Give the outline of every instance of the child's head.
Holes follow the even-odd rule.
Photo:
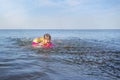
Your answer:
[[[44,39],[49,40],[51,40],[51,38],[50,34],[46,33],[45,35],[44,33]]]

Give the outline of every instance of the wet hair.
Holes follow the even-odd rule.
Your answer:
[[[49,38],[50,41],[51,39],[51,35],[47,33],[45,34],[44,35],[44,39],[45,37],[45,36]]]

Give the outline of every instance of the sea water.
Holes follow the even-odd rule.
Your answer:
[[[118,29],[105,29],[97,30],[99,29],[89,30],[81,30],[69,29],[71,30],[63,29],[1,29],[0,32],[0,80],[119,80],[120,78],[120,30]],[[36,37],[42,36],[46,33],[47,33],[51,34],[52,40],[53,45],[54,43],[54,47],[50,48],[42,48],[36,47],[36,48],[31,46],[32,39]]]

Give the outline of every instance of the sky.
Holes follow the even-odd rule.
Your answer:
[[[0,0],[0,29],[14,29],[12,28],[19,29],[120,29],[120,0]]]

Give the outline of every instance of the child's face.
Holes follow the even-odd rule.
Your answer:
[[[47,40],[50,40],[49,36],[47,36],[43,37]]]

